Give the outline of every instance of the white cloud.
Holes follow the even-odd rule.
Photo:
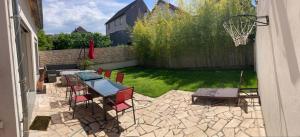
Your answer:
[[[116,0],[43,0],[44,27],[46,33],[58,33],[63,32],[68,33],[74,30],[74,28],[80,25],[87,29],[88,31],[95,32],[100,32],[105,34],[105,25],[104,27],[105,22],[119,10],[128,4],[128,3],[117,2]]]

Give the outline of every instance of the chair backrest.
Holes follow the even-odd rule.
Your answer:
[[[75,95],[76,96],[77,96],[77,92],[75,91],[75,87],[74,86],[76,85],[71,85],[71,92],[72,92],[71,96]]]
[[[97,71],[98,74],[101,75],[102,75],[103,72],[103,68],[99,67]]]
[[[133,95],[134,89],[135,88],[131,87],[129,88],[128,88],[121,90],[116,94],[116,98],[115,100],[116,102],[114,103],[119,104],[125,102],[125,101],[133,98]]]
[[[106,70],[104,75],[106,78],[110,78],[111,76],[111,70]]]
[[[116,78],[116,82],[123,83],[124,75],[124,73],[120,72],[118,72]]]
[[[71,87],[73,85],[71,81],[71,77],[73,76],[70,75],[66,75],[64,76],[66,80],[66,82],[68,87]]]
[[[77,77],[73,75],[66,75],[65,77],[67,84],[68,87],[71,87],[73,85],[78,85],[79,84],[79,80],[78,77]]]

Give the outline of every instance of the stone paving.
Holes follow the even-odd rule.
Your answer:
[[[38,94],[37,97],[33,115],[51,116],[51,121],[47,131],[38,131],[30,130],[30,137],[65,137],[70,136],[74,137],[95,136],[115,137],[124,136],[160,137],[205,137],[209,136],[214,137],[232,137],[265,136],[264,125],[260,107],[257,102],[257,100],[244,102],[249,104],[240,106],[248,106],[247,108],[242,107],[236,107],[233,102],[214,102],[202,100],[192,104],[191,97],[192,92],[177,91],[173,90],[155,99],[151,98],[135,93],[134,98],[136,113],[136,123],[134,125],[132,111],[128,110],[124,114],[120,113],[119,118],[120,125],[118,126],[115,116],[115,111],[108,111],[108,121],[104,122],[101,98],[94,98],[94,104],[95,114],[91,115],[91,107],[86,108],[82,105],[76,110],[74,119],[72,119],[72,108],[69,112],[69,106],[65,95],[66,87],[60,87],[58,83],[46,84],[47,93],[42,94]],[[121,133],[116,131],[120,127]],[[244,112],[247,109],[248,113]]]

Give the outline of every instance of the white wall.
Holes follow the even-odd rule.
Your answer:
[[[268,136],[300,136],[300,57],[300,0],[259,0],[258,3],[257,12],[258,16],[269,15],[271,25],[267,26],[258,27],[257,30],[256,43],[257,71],[259,82],[259,89],[262,101],[262,106],[263,114],[266,126],[266,131]]]
[[[23,132],[22,125],[20,122],[23,116],[22,113],[22,107],[20,86],[19,81],[18,64],[15,40],[15,31],[12,17],[12,5],[11,0],[2,0],[0,3],[0,42],[0,65],[1,63],[0,72],[0,94],[1,92],[0,101],[0,121],[3,121],[4,127],[0,129],[0,137],[14,137],[21,136]],[[36,28],[31,16],[31,12],[29,7],[28,0],[21,0],[20,7],[21,7],[20,16],[24,26],[28,29],[28,44],[26,48],[29,56],[24,58],[29,62],[28,64],[30,87],[31,91],[36,89],[37,73],[35,57],[34,39],[37,39],[36,34]],[[29,100],[32,101],[32,99]]]
[[[0,101],[0,119],[3,123],[3,127],[0,131],[0,137],[14,137],[19,135],[19,123],[16,121],[20,121],[18,115],[19,115],[17,107],[17,97],[16,99],[18,88],[17,90],[16,81],[14,67],[16,63],[14,61],[16,58],[14,50],[12,46],[13,45],[12,41],[11,41],[13,37],[9,28],[12,27],[10,23],[9,18],[11,11],[8,7],[12,5],[5,0],[0,1],[0,38],[1,43],[0,48],[0,65],[1,63],[0,72],[0,94],[1,92]]]

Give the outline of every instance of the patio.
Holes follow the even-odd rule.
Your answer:
[[[101,98],[95,98],[94,101],[95,114],[91,115],[90,106],[86,110],[84,105],[80,105],[75,114],[75,118],[72,120],[72,109],[70,112],[67,100],[65,97],[65,92],[66,88],[60,86],[60,82],[46,84],[46,93],[37,95],[33,116],[41,115],[44,116],[51,116],[51,120],[47,131],[30,131],[30,137],[39,137],[72,136],[76,137],[83,136],[146,136],[151,137],[172,136],[176,136],[180,137],[185,136],[197,136],[195,137],[210,136],[221,137],[226,136],[231,137],[235,136],[239,137],[246,136],[265,136],[264,125],[260,107],[257,100],[254,100],[254,106],[251,104],[248,105],[248,113],[247,113],[239,107],[235,107],[233,103],[229,102],[218,103],[211,105],[211,102],[203,101],[199,101],[194,105],[191,104],[191,92],[178,91],[172,90],[157,98],[152,98],[141,95],[137,93],[134,94],[135,99],[136,117],[137,123],[134,126],[132,112],[127,112],[122,115],[121,112],[119,117],[121,133],[117,133],[117,121],[113,118],[116,114],[111,110],[108,115],[108,121],[104,123],[102,109]]]

